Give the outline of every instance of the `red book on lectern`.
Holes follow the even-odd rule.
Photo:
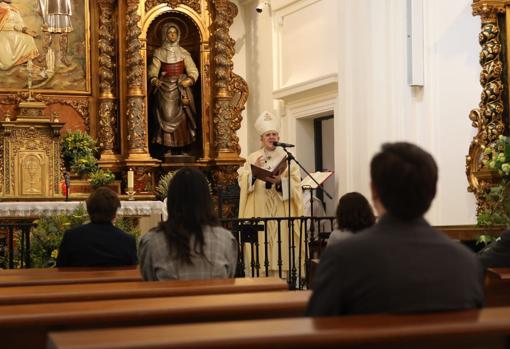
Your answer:
[[[252,176],[265,182],[272,182],[267,178],[274,178],[274,177],[279,175],[284,172],[287,166],[286,159],[288,158],[284,157],[276,167],[271,171],[261,168],[252,164],[251,166]]]

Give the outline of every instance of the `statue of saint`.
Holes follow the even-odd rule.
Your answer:
[[[168,148],[167,154],[182,154],[187,152],[189,145],[195,141],[197,128],[195,118],[196,110],[191,89],[198,79],[199,72],[189,52],[179,45],[181,32],[178,26],[172,22],[163,26],[163,43],[160,47],[155,49],[151,63],[148,69],[148,80],[153,87],[152,98],[154,123],[155,127],[152,143],[160,144]]]

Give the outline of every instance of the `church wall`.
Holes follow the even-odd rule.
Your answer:
[[[431,224],[470,224],[475,222],[475,204],[473,195],[466,192],[465,157],[474,131],[468,119],[469,110],[476,105],[480,93],[477,37],[479,28],[479,19],[471,16],[470,0],[447,1],[435,0],[424,1],[424,87],[411,87],[407,85],[406,66],[406,0],[387,1],[357,0],[342,2],[345,6],[339,10],[341,27],[338,39],[342,50],[339,56],[339,123],[335,126],[340,143],[337,148],[346,149],[346,154],[337,154],[337,169],[340,173],[339,191],[359,190],[365,193],[369,192],[369,178],[368,169],[370,158],[383,141],[405,140],[417,143],[432,153],[438,163],[440,171],[438,194],[428,215]],[[354,25],[359,29],[355,37],[351,37]]]
[[[235,54],[233,58],[234,68],[234,72],[242,77],[246,77],[247,71],[247,52],[246,47],[247,35],[245,25],[244,26],[246,15],[244,6],[241,5],[239,1],[234,0],[233,3],[235,3],[239,10],[238,14],[234,19],[233,25],[230,28],[230,36],[236,41],[235,48]],[[241,128],[238,132],[239,142],[241,148],[242,156],[246,156],[246,152],[248,144],[248,128],[246,127],[247,123],[247,112],[246,110],[242,112],[243,119],[241,124]]]
[[[471,15],[471,0],[424,0],[424,87],[412,87],[407,84],[406,0],[345,0],[339,1],[317,0],[272,0],[272,17],[266,11],[258,16],[255,11],[256,1],[240,1],[246,33],[246,79],[250,87],[250,93],[245,122],[240,132],[244,155],[258,148],[257,136],[251,131],[254,120],[262,110],[267,109],[280,114],[283,122],[281,136],[285,141],[297,143],[296,154],[307,167],[313,165],[312,143],[302,144],[311,124],[311,118],[330,112],[334,113],[335,137],[334,143],[336,198],[346,192],[355,190],[369,196],[369,161],[383,142],[405,140],[419,144],[433,154],[440,168],[438,194],[427,217],[433,225],[475,224],[475,203],[473,194],[466,192],[465,159],[471,139],[475,132],[468,118],[469,111],[477,105],[481,89],[479,84],[478,43],[479,19]],[[284,30],[278,27],[279,16],[291,12],[283,22]],[[300,54],[309,47],[318,54]],[[272,49],[274,59],[269,59],[268,51]]]

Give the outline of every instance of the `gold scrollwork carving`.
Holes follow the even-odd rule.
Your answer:
[[[143,97],[131,97],[128,99],[127,112],[127,120],[129,132],[127,136],[130,153],[147,153],[146,144],[146,132],[144,116],[145,105]]]
[[[4,135],[0,134],[0,181],[0,193],[3,193],[4,184],[4,180],[8,178],[9,178],[7,173],[4,172],[4,143],[3,141]]]
[[[99,57],[99,65],[100,91],[102,96],[110,97],[113,95],[115,86],[115,75],[114,71],[116,58],[115,57],[115,42],[113,16],[113,5],[111,1],[107,0],[99,0],[99,7],[100,11],[99,20],[99,29],[98,33],[99,37],[98,41]]]
[[[53,104],[60,103],[71,107],[78,112],[84,121],[85,129],[88,133],[90,131],[89,108],[89,102],[87,97],[79,98],[74,97],[66,98],[42,97],[40,100],[48,105],[49,104]]]
[[[229,27],[232,25],[234,17],[237,15],[238,11],[236,6],[228,0],[217,0],[213,2],[215,13],[213,37],[214,41],[213,47],[214,53],[215,73],[215,86],[217,89],[217,95],[223,97],[229,97],[227,89],[228,81],[230,79],[233,66],[232,58],[235,52],[234,48],[235,42],[229,35]]]
[[[102,149],[104,154],[113,154],[115,146],[115,133],[114,131],[116,123],[116,103],[112,100],[102,100],[99,107],[99,128],[98,132],[99,138],[99,145]]]
[[[479,107],[472,110],[469,115],[473,127],[477,128],[477,133],[471,143],[466,161],[466,172],[469,184],[468,191],[473,192],[477,198],[478,209],[484,206],[484,195],[492,183],[493,177],[483,173],[487,172],[482,165],[483,150],[506,130],[503,119],[504,105],[502,99],[504,88],[502,79],[503,73],[503,64],[500,57],[502,50],[502,46],[499,38],[500,30],[497,23],[497,13],[502,12],[495,2],[491,4],[481,1],[473,1],[473,13],[482,16],[482,27],[479,36],[479,41],[481,46],[480,59],[481,70],[480,81],[483,89],[481,95]]]
[[[141,33],[141,30],[139,26],[140,16],[138,13],[138,1],[129,0],[126,16],[126,27],[129,28],[126,35],[127,49],[127,75],[128,87],[133,90],[142,90],[144,69],[143,64],[143,59],[141,52],[142,45],[139,37]]]
[[[145,10],[146,12],[158,5],[163,3],[168,4],[172,8],[176,8],[179,4],[185,5],[189,7],[198,13],[201,13],[201,9],[200,2],[199,0],[147,0],[145,3]]]
[[[215,183],[215,187],[218,192],[222,192],[223,194],[228,193],[232,191],[233,187],[237,187],[237,173],[238,165],[224,165],[217,167],[213,168],[212,172],[213,182]],[[230,200],[222,201],[221,206],[222,211],[221,213],[222,217],[235,218],[234,215],[238,205],[238,201],[233,202]]]
[[[239,76],[233,72],[233,63],[232,58],[235,52],[234,48],[235,42],[229,35],[229,28],[238,12],[237,6],[228,0],[218,0],[213,2],[213,8],[215,16],[213,24],[213,46],[214,74],[215,78],[214,83],[216,90],[216,100],[214,108],[215,114],[213,121],[215,132],[215,148],[221,151],[229,151],[238,154],[240,153],[239,139],[236,135],[236,131],[240,128],[240,124],[242,119],[241,112],[244,108],[248,95],[248,87],[245,81]]]
[[[472,12],[473,16],[481,16],[482,23],[487,22],[495,22],[497,18],[497,13],[505,13],[506,0],[473,0],[472,8]]]
[[[212,175],[216,186],[226,187],[236,181],[238,176],[237,171],[239,167],[238,165],[224,165],[226,166],[217,167],[212,171]]]
[[[48,105],[51,104],[62,104],[67,105],[73,108],[83,119],[86,132],[90,131],[90,123],[89,104],[88,97],[65,97],[47,96],[40,94],[31,95],[36,101],[43,102]],[[0,98],[0,104],[9,105],[15,104],[16,105],[23,101],[26,101],[28,97],[28,92],[21,91],[17,93],[9,95],[2,95]]]

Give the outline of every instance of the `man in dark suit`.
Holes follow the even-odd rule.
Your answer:
[[[490,244],[480,252],[480,260],[484,268],[506,268],[510,267],[510,230],[505,230],[498,239]]]
[[[116,193],[105,187],[100,187],[90,195],[86,202],[87,211],[92,222],[66,231],[60,246],[56,265],[59,267],[103,267],[137,265],[137,258],[136,243],[134,238],[113,225],[117,210],[120,208],[120,201]]]
[[[346,314],[395,313],[442,311],[482,307],[484,298],[482,285],[483,271],[476,255],[459,243],[451,240],[445,235],[431,227],[423,217],[436,193],[437,166],[431,155],[413,144],[401,143],[384,144],[381,151],[371,160],[371,189],[374,206],[380,218],[375,225],[327,249],[321,259],[316,275],[313,294],[308,306],[307,316],[330,316]]]

